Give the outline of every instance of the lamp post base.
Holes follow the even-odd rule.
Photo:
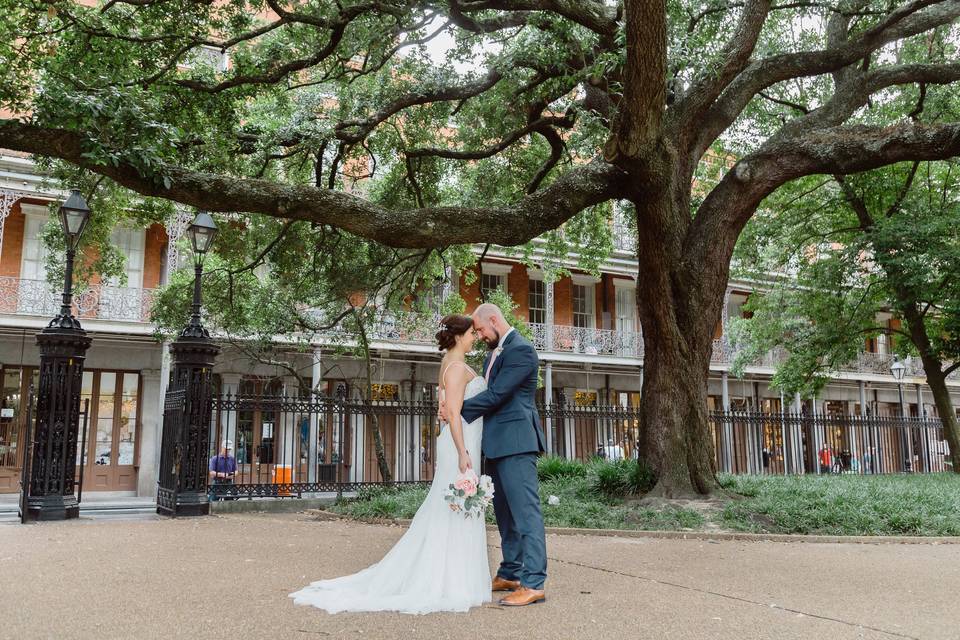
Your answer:
[[[180,493],[171,501],[158,501],[156,512],[160,515],[172,517],[187,516],[196,516],[209,515],[210,506],[208,494],[204,493],[190,492],[188,493]]]
[[[45,496],[29,496],[27,502],[27,512],[31,521],[54,521],[74,519],[79,518],[79,505],[74,495],[49,495]]]

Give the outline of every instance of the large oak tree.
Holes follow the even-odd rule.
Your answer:
[[[785,183],[810,174],[851,174],[905,160],[941,159],[960,153],[960,124],[939,114],[935,124],[898,118],[872,104],[898,104],[903,115],[960,79],[956,56],[958,0],[712,0],[707,2],[678,0],[345,0],[223,0],[111,0],[89,7],[66,1],[4,0],[0,5],[0,106],[30,116],[0,120],[0,146],[67,162],[140,194],[218,211],[248,212],[331,227],[396,248],[431,248],[473,242],[519,245],[611,200],[625,202],[638,224],[638,313],[644,329],[643,449],[657,473],[660,494],[709,493],[717,488],[706,415],[706,386],[714,329],[721,315],[731,256],[741,230],[767,196]],[[456,35],[446,62],[436,64],[423,48],[444,32]],[[347,188],[357,174],[376,174],[368,191]],[[721,160],[714,179],[702,170],[707,154]]]

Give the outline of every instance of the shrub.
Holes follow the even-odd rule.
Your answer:
[[[629,495],[637,495],[645,493],[652,489],[655,483],[655,477],[650,467],[645,462],[628,459],[614,461],[596,460],[590,464],[591,487],[597,492],[609,497],[621,497]]]
[[[571,460],[556,456],[545,456],[538,459],[537,467],[539,480],[543,481],[555,479],[587,476],[587,468],[585,464],[579,461]]]

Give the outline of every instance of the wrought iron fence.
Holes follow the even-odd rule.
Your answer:
[[[831,474],[835,473],[866,474],[910,472],[940,472],[949,468],[949,449],[945,440],[942,421],[934,418],[913,418],[785,413],[713,412],[710,417],[719,470],[731,473],[774,474]]]
[[[234,396],[229,394],[213,399],[208,457],[210,498],[298,497],[321,492],[350,492],[364,486],[431,482],[436,459],[436,440],[440,427],[433,401],[360,401],[340,397]],[[948,453],[940,420],[929,419],[734,412],[714,412],[709,417],[718,471],[759,474],[937,472],[948,468]],[[584,461],[596,458],[615,460],[640,458],[641,422],[637,407],[587,406],[565,403],[539,406],[548,454]],[[383,468],[376,449],[382,449]]]
[[[434,402],[365,401],[327,397],[257,396],[247,397],[228,394],[213,400],[209,458],[210,480],[209,492],[213,499],[244,497],[301,497],[309,493],[354,491],[361,486],[420,483],[432,480],[438,431],[437,406]],[[383,451],[384,469],[380,464],[378,449]]]

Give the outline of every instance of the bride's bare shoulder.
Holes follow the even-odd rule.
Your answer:
[[[452,389],[463,389],[471,381],[478,376],[466,363],[458,360],[453,361],[444,365],[441,370],[441,387]]]

